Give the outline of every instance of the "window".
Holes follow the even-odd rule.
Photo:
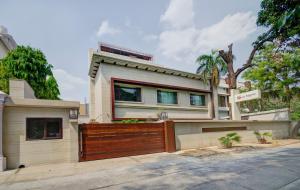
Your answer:
[[[227,107],[226,104],[226,98],[227,100],[226,96],[223,96],[219,95],[218,98],[218,106],[221,107]]]
[[[157,101],[158,103],[167,104],[176,104],[178,103],[177,98],[177,92],[164,91],[158,90],[157,93]]]
[[[26,127],[26,136],[27,140],[38,140],[57,139],[61,139],[62,137],[62,118],[27,118]]]
[[[205,106],[206,104],[205,99],[205,95],[202,95],[190,94],[190,105],[201,106]]]
[[[114,90],[115,88],[115,100],[120,101],[128,101],[137,102],[141,102],[141,88],[128,87],[118,86],[120,85],[115,85]]]

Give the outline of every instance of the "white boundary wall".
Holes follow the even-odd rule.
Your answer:
[[[215,121],[175,121],[175,129],[176,149],[179,150],[198,148],[212,146],[216,146],[221,145],[217,139],[233,131],[211,132],[202,132],[202,128],[213,128],[240,127],[247,127],[247,130],[236,131],[242,138],[242,143],[249,143],[258,142],[253,132],[258,130],[261,131],[270,131],[273,135],[273,139],[277,139],[288,138],[290,135],[290,121],[242,121],[244,120],[236,121],[229,121],[225,120],[221,121]]]

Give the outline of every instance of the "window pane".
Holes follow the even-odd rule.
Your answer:
[[[226,107],[226,97],[224,96],[219,96],[218,101],[219,99],[218,103],[219,101],[219,107]]]
[[[47,122],[46,135],[49,138],[59,138],[61,136],[60,133],[60,128],[61,128],[60,124],[60,120],[52,120],[54,121],[49,121]]]
[[[205,106],[205,95],[199,95],[191,94],[190,97],[190,104],[192,105],[201,106]]]
[[[117,85],[115,85],[115,100],[124,101],[128,101],[141,102],[141,88],[122,87]]]
[[[60,118],[27,118],[26,133],[26,138],[30,140],[45,139],[62,138],[62,119]]]
[[[44,121],[40,119],[28,119],[27,134],[27,138],[30,139],[43,139],[44,135]]]
[[[158,90],[157,93],[157,101],[158,103],[169,104],[177,104],[177,92],[171,92]]]

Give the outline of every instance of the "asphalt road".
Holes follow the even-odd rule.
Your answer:
[[[174,154],[158,154],[153,159],[144,161],[140,157],[136,159],[136,164],[133,164],[115,167],[113,166],[104,170],[69,176],[61,177],[56,177],[47,179],[4,184],[0,184],[0,189],[10,190],[11,189],[53,189],[57,190],[62,189],[78,190],[91,189],[95,190],[102,189],[122,189],[126,190],[153,189],[162,189],[166,190],[171,189],[184,189],[227,190],[260,190],[291,189],[300,190],[300,144],[294,144],[288,146],[263,150],[240,153],[232,155],[207,157],[208,158],[200,158],[181,156]]]

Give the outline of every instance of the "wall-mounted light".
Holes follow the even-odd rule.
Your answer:
[[[78,116],[79,112],[77,108],[72,108],[74,109],[70,109],[69,114],[69,119],[78,119]]]

